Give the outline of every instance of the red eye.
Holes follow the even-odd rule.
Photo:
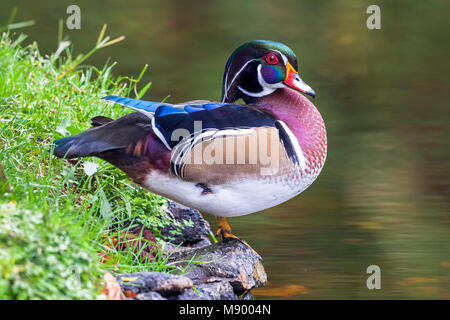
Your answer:
[[[268,54],[265,59],[267,63],[273,65],[278,64],[278,62],[279,62],[277,57],[273,54]]]

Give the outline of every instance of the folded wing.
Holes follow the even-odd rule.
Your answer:
[[[152,129],[157,136],[171,152],[171,169],[174,174],[185,180],[195,180],[201,179],[216,180],[227,175],[235,175],[239,172],[243,172],[259,174],[262,167],[266,166],[275,159],[281,167],[291,167],[292,161],[297,167],[304,158],[298,143],[293,134],[286,133],[287,128],[281,121],[270,114],[251,106],[198,101],[185,104],[173,105],[112,96],[108,96],[103,99],[129,107],[146,115],[151,119]]]

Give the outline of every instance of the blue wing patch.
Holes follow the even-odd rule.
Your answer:
[[[154,113],[158,107],[163,106],[169,106],[169,104],[165,104],[157,102],[153,102],[140,100],[128,98],[117,96],[108,96],[101,98],[104,100],[113,102],[130,108],[139,111],[145,111],[150,113]]]
[[[169,105],[164,105],[160,106],[156,109],[155,116],[160,117],[177,114],[185,114],[186,112],[185,110],[181,109],[175,108]]]
[[[211,104],[204,104],[203,106],[204,110],[213,110],[217,108],[222,107],[227,104],[209,103]]]
[[[188,112],[195,112],[204,110],[201,105],[186,105],[184,108],[185,111]]]

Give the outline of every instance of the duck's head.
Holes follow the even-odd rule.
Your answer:
[[[300,77],[297,70],[298,66],[297,59],[294,52],[290,48],[283,44],[278,42],[262,40],[256,40],[244,44],[239,47],[231,54],[226,65],[223,79],[222,98],[222,102],[233,102],[240,98],[247,102],[269,95],[278,89],[286,87],[314,97],[315,93]]]

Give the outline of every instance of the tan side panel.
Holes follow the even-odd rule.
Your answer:
[[[180,171],[183,180],[190,181],[196,181],[214,184],[225,183],[228,181],[250,178],[263,177],[269,178],[287,174],[295,169],[293,164],[288,157],[280,140],[278,130],[270,127],[257,128],[246,134],[221,136],[215,138],[198,144],[192,149],[186,152]],[[172,155],[173,160],[177,155]]]

